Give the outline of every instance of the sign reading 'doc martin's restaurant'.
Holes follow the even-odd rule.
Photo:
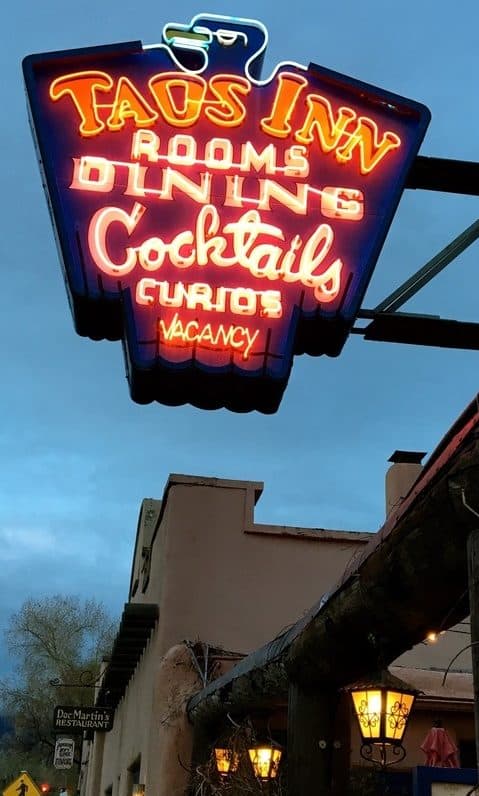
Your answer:
[[[189,402],[200,407],[275,412],[286,387],[295,353],[339,355],[353,324],[430,117],[428,109],[418,103],[313,64],[280,63],[268,79],[259,77],[268,37],[262,23],[231,17],[199,15],[187,25],[166,25],[160,44],[146,47],[137,42],[28,56],[23,65],[31,118],[77,332],[93,339],[123,340],[131,396],[142,404],[156,399],[171,406]]]
[[[57,706],[54,708],[53,725],[54,730],[84,730],[109,731],[112,729],[114,712],[112,708],[100,707]]]

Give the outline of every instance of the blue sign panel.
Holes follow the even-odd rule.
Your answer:
[[[413,796],[434,796],[434,784],[459,784],[464,785],[464,793],[472,791],[477,782],[477,770],[465,768],[461,769],[455,768],[447,768],[419,766],[413,770]]]

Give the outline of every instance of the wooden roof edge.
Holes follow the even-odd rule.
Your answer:
[[[109,700],[115,708],[123,695],[159,617],[159,608],[157,604],[149,603],[126,603],[121,617],[119,630],[113,642],[112,652],[105,670],[95,704],[103,704],[110,692],[115,693],[114,697]],[[112,683],[117,679],[116,673],[120,669],[131,672],[120,688]],[[123,642],[124,638],[129,638],[128,647],[130,664],[125,669],[122,658],[124,654]],[[131,639],[129,635],[133,627],[138,631]]]
[[[468,698],[441,697],[433,696],[427,696],[419,695],[416,699],[414,710],[427,711],[438,710],[448,712],[459,712],[472,713],[474,709],[474,698]]]

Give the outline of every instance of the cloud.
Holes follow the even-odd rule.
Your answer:
[[[8,526],[0,528],[0,561],[4,563],[25,560],[26,555],[31,556],[48,556],[55,552],[57,545],[55,536],[50,530],[43,528],[33,528]]]

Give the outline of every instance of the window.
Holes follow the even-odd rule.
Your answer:
[[[476,768],[476,757],[475,740],[459,740],[458,747],[459,745],[459,750],[460,764],[462,768]]]

